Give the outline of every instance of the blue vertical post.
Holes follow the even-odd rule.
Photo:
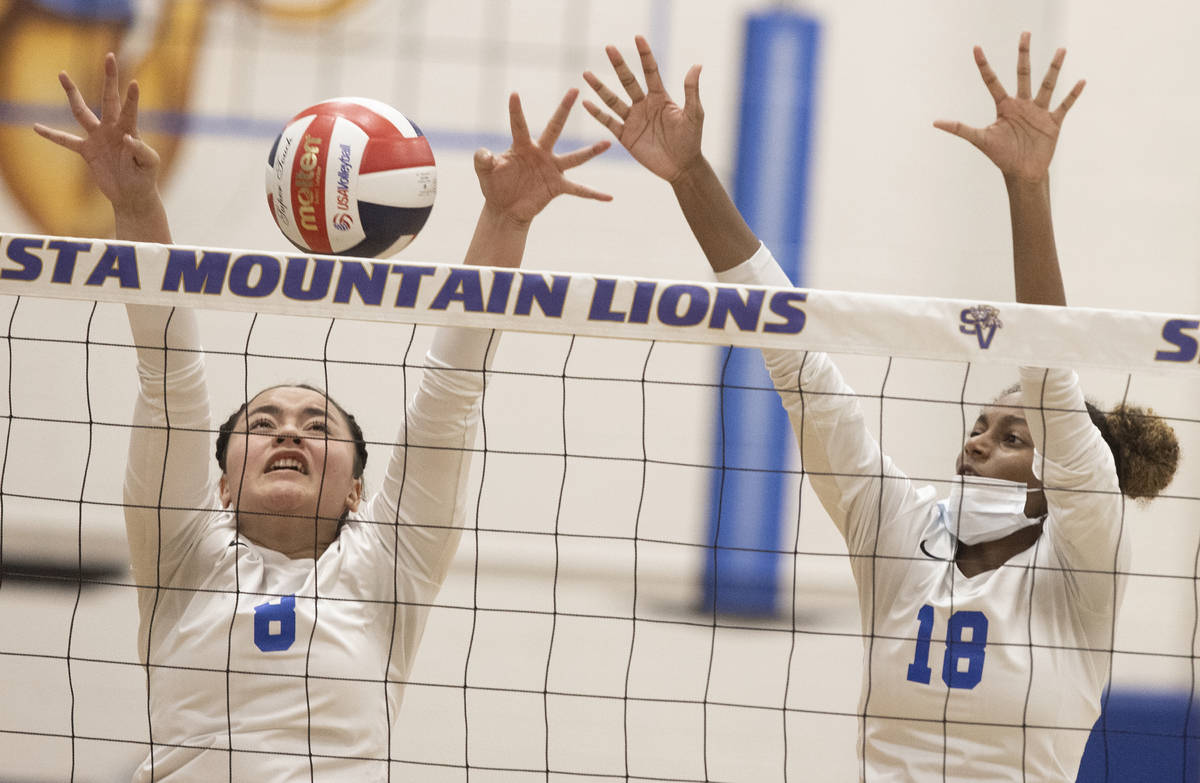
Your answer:
[[[776,612],[779,575],[781,569],[787,468],[791,428],[757,350],[731,349],[722,358],[722,385],[716,432],[716,464],[723,469],[714,472],[709,529],[716,550],[705,560],[704,607],[737,614],[770,614]],[[816,19],[789,9],[777,9],[749,16],[746,29],[744,71],[733,198],[749,225],[771,250],[793,282],[800,284],[819,33]]]

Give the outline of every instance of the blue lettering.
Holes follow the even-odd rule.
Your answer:
[[[1196,358],[1200,345],[1195,337],[1186,334],[1184,330],[1192,330],[1200,328],[1200,320],[1170,319],[1164,325],[1162,331],[1163,339],[1178,349],[1171,352],[1161,350],[1156,353],[1154,358],[1158,361],[1189,362]]]
[[[390,270],[401,275],[401,281],[394,306],[410,308],[415,306],[421,283],[424,276],[433,274],[437,271],[434,267],[426,266],[392,265]]]
[[[238,257],[230,271],[228,283],[230,292],[238,296],[258,298],[267,296],[275,290],[278,285],[281,272],[279,260],[273,256],[265,255],[248,254]],[[252,285],[250,280],[256,269],[258,274],[256,282]]]
[[[197,263],[196,251],[177,248],[170,248],[161,290],[171,292],[178,292],[181,286],[188,293],[220,294],[223,289],[231,253],[223,252],[204,251]]]
[[[549,285],[542,275],[522,274],[514,311],[515,315],[529,315],[535,302],[547,317],[560,318],[563,311],[570,278],[562,275],[553,275]]]
[[[612,310],[612,303],[617,281],[610,279],[597,279],[594,293],[587,320],[596,321],[606,321],[623,322],[626,314]]]
[[[486,310],[489,313],[501,314],[505,313],[508,300],[515,274],[508,271],[495,271],[491,289],[489,293]]]
[[[52,276],[52,282],[67,284],[71,283],[77,258],[78,252],[87,252],[91,250],[91,243],[81,242],[73,242],[62,240],[56,240],[48,243],[47,247],[58,251]]]
[[[644,281],[636,284],[628,320],[631,323],[647,323],[650,316],[654,294],[657,288],[657,283]]]
[[[84,284],[91,286],[101,286],[108,277],[117,277],[120,287],[139,289],[140,285],[136,255],[134,247],[125,245],[106,246],[106,250]]]
[[[746,300],[742,299],[737,290],[718,287],[709,324],[712,329],[724,329],[727,317],[731,317],[741,331],[756,331],[766,292],[759,290],[747,291]]]
[[[483,312],[482,288],[478,269],[456,268],[450,270],[449,274],[441,289],[430,304],[430,310],[446,310],[450,302],[457,301],[463,303],[464,312]]]
[[[360,262],[343,261],[340,267],[337,287],[333,299],[334,303],[349,303],[352,292],[357,292],[364,304],[377,306],[381,303],[390,268],[385,264],[370,264],[370,272],[367,271],[367,266]]]
[[[42,262],[40,258],[28,251],[30,247],[42,248],[42,240],[26,238],[14,238],[9,243],[6,253],[8,258],[21,266],[21,270],[11,269],[0,270],[0,278],[7,279],[31,281],[37,279],[42,271]]]
[[[312,259],[305,257],[289,257],[287,264],[282,291],[285,297],[300,301],[316,301],[324,298],[328,293],[335,262],[329,259]],[[311,280],[307,290],[303,286],[310,260],[315,264]]]
[[[695,285],[673,284],[665,288],[659,301],[657,311],[659,320],[666,325],[675,326],[691,326],[700,323],[709,309],[709,292],[707,288]],[[684,297],[688,297],[687,309],[680,315],[679,304]]]
[[[798,304],[806,301],[807,293],[798,291],[785,291],[772,294],[769,306],[771,312],[784,318],[783,323],[768,323],[763,326],[763,331],[770,333],[797,334],[803,330],[806,319],[804,310]]]

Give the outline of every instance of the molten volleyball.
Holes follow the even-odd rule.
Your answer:
[[[291,242],[306,252],[371,257],[389,257],[411,242],[428,218],[436,193],[436,172],[431,146],[418,128],[393,107],[373,99],[345,97],[327,100],[303,110],[290,120],[271,148],[266,169],[267,201],[277,225]]]

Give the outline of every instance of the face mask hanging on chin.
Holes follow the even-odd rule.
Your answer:
[[[970,476],[956,476],[953,482],[949,497],[941,502],[943,521],[950,533],[963,544],[970,545],[997,540],[1026,527],[1038,524],[1042,519],[1026,517],[1024,511],[1029,491],[1027,484],[999,479]]]

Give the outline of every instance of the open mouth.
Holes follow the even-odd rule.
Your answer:
[[[265,473],[271,473],[279,471],[293,471],[302,475],[307,475],[307,469],[301,461],[293,458],[280,458],[269,464]]]
[[[973,468],[965,465],[960,467],[958,471],[958,475],[971,476],[979,476],[978,472]]]

